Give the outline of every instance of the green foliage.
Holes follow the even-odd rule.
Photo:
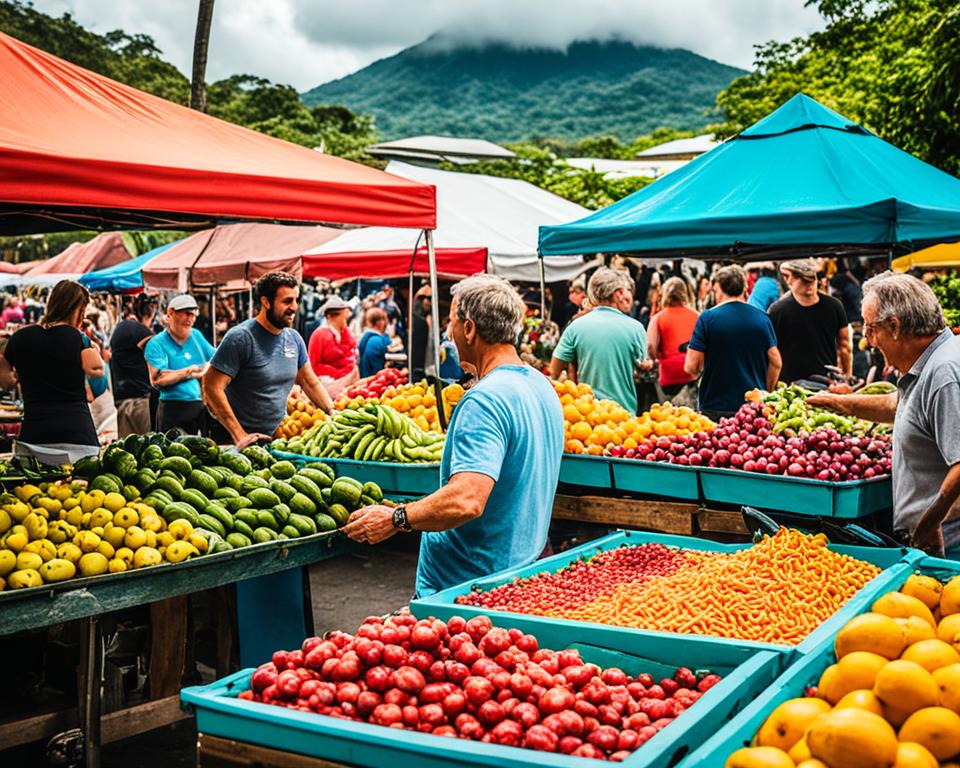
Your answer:
[[[554,137],[568,142],[584,136],[605,136],[622,142],[665,125],[686,129],[700,129],[718,116],[712,104],[717,93],[743,71],[678,49],[667,50],[618,42],[575,42],[567,50],[519,49],[499,44],[464,49],[435,35],[424,43],[377,62],[349,76],[303,93],[305,103],[328,102],[342,103],[355,110],[374,115],[385,139],[424,134],[479,136],[502,143],[539,137]],[[616,148],[607,140],[605,152]]]
[[[769,43],[757,49],[756,71],[737,79],[716,98],[726,122],[716,128],[719,137],[731,136],[756,121],[801,91],[870,129],[889,142],[955,175],[960,174],[960,33],[960,4],[953,0],[821,0],[816,4],[828,23],[824,31],[785,43]]]
[[[938,276],[930,282],[930,286],[937,298],[942,308],[949,327],[953,328],[960,327],[960,275],[955,270],[947,274]]]
[[[521,179],[590,209],[597,209],[608,205],[646,186],[653,179],[641,177],[607,180],[602,173],[574,168],[565,162],[551,149],[530,144],[510,145],[517,157],[510,160],[497,160],[457,166],[445,164],[444,169],[502,177]]]

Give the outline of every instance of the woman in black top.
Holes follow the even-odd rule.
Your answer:
[[[17,445],[17,453],[37,454],[39,458],[50,458],[53,453],[66,454],[71,462],[98,451],[98,439],[87,400],[84,376],[103,376],[104,364],[96,347],[84,348],[79,329],[90,297],[87,288],[76,282],[64,279],[54,287],[49,296],[41,323],[20,329],[10,338],[0,360],[0,385],[11,390],[19,379],[24,401],[24,417]]]

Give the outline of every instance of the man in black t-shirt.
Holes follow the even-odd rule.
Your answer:
[[[827,365],[838,366],[848,374],[851,370],[852,354],[847,317],[842,302],[817,290],[817,265],[813,259],[798,259],[783,263],[780,269],[789,289],[788,293],[772,305],[768,310],[777,338],[777,345],[782,355],[783,365],[779,380],[789,383],[815,375],[825,375]]]
[[[153,335],[150,329],[156,309],[156,301],[141,293],[134,304],[133,315],[119,322],[113,332],[110,342],[112,353],[110,365],[114,399],[118,415],[118,435],[122,437],[135,433],[142,434],[151,431],[150,395],[152,391],[143,350],[147,342]]]

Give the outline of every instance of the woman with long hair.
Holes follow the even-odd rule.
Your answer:
[[[71,462],[98,451],[98,437],[87,401],[85,376],[103,376],[104,364],[97,347],[84,347],[80,329],[89,299],[88,289],[75,281],[62,280],[53,288],[47,301],[45,313],[38,324],[20,328],[9,340],[0,359],[0,386],[10,390],[20,383],[24,404],[24,417],[16,447],[16,453],[33,455],[54,463],[64,456]]]
[[[662,300],[663,308],[652,317],[649,324],[647,339],[649,357],[659,361],[660,385],[665,395],[672,398],[678,395],[684,387],[693,383],[692,379],[684,370],[686,347],[691,338],[699,314],[691,307],[694,298],[687,282],[681,277],[671,277],[665,281],[662,290]]]

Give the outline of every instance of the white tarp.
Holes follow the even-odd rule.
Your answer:
[[[566,223],[588,215],[589,210],[521,180],[438,170],[391,161],[386,168],[388,173],[434,185],[437,197],[437,225],[435,243],[437,248],[488,248],[489,271],[511,280],[539,282],[539,269],[537,251],[538,228],[542,225]],[[369,227],[349,231],[307,253],[329,254],[409,249],[412,253],[420,231],[378,227]],[[544,259],[546,282],[571,280],[582,270],[582,256],[555,256]]]

